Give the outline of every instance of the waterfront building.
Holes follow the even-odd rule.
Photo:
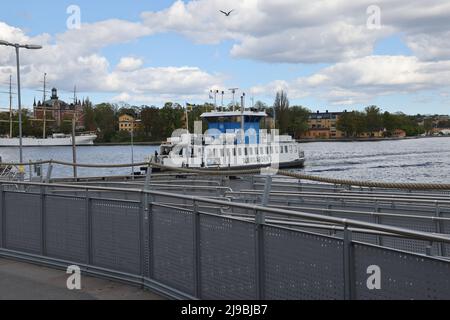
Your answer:
[[[59,99],[57,89],[53,87],[52,92],[50,99],[43,102],[33,103],[34,110],[34,119],[44,119],[44,113],[46,119],[54,120],[55,124],[59,127],[61,126],[63,121],[68,120],[72,120],[75,116],[77,121],[76,125],[78,129],[84,128],[84,114],[83,109],[85,105],[84,101],[77,100],[70,104],[63,101]]]
[[[119,116],[119,131],[126,131],[130,132],[139,130],[140,129],[142,125],[142,121],[138,119],[137,120],[134,116],[127,114],[123,114]]]
[[[344,137],[344,133],[337,129],[337,123],[343,112],[331,112],[327,111],[323,113],[319,111],[310,114],[308,120],[308,130],[300,137],[303,139],[321,139],[340,138]]]

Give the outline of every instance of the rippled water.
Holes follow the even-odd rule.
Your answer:
[[[406,140],[370,142],[331,142],[303,144],[307,160],[306,168],[302,171],[315,175],[337,178],[363,180],[402,182],[421,182],[450,183],[450,138],[433,138]]]
[[[132,162],[131,151],[131,146],[79,146],[77,149],[77,163],[112,164],[128,164]],[[72,148],[70,147],[28,148],[24,148],[24,162],[40,160],[56,160],[68,162],[72,163]],[[78,176],[90,176],[113,175],[130,174],[132,169],[102,169],[78,168]],[[144,162],[146,157],[154,153],[160,147],[146,146],[134,146],[134,162]],[[4,162],[17,162],[19,158],[18,148],[0,148],[0,155]],[[52,172],[54,177],[64,177],[73,175],[73,171],[71,167],[55,166]],[[135,167],[135,171],[139,170]]]
[[[423,139],[371,142],[331,142],[309,143],[302,144],[307,159],[306,168],[301,171],[316,175],[336,178],[379,181],[408,182],[425,182],[450,183],[450,138],[428,138]],[[77,158],[79,163],[131,163],[131,146],[97,146],[95,147],[77,147]],[[51,159],[72,162],[72,152],[71,147],[53,147],[51,148],[24,148],[24,157],[25,161],[41,159],[45,160]],[[79,169],[80,176],[129,174],[131,169]],[[153,154],[157,147],[145,146],[134,146],[134,162],[143,162],[146,156]],[[18,161],[18,148],[0,148],[0,155],[4,161]],[[54,176],[69,176],[73,173],[71,168],[57,166],[54,170]]]

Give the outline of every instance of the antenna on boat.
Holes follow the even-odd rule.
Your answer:
[[[239,88],[238,88],[232,88],[228,90],[231,91],[233,96],[233,100],[232,105],[233,110],[231,111],[235,111],[235,95],[238,89],[239,91]]]
[[[221,108],[223,112],[224,110],[224,97],[225,91],[222,91],[221,94],[222,98],[221,103]]]
[[[211,99],[214,98],[214,111],[217,111],[217,95],[219,92],[219,90],[215,89],[217,90],[210,90],[210,97]],[[214,96],[211,95],[214,94]]]
[[[244,138],[245,126],[245,121],[244,117],[245,107],[245,93],[243,93],[243,95],[241,97],[241,140],[242,142]]]

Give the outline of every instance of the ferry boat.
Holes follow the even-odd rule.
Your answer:
[[[260,129],[260,124],[267,116],[266,112],[240,110],[228,112],[222,111],[206,112],[200,116],[208,125],[208,129],[203,135],[200,131],[192,134],[187,131],[171,138],[160,146],[160,152],[155,154],[151,160],[168,167],[204,169],[209,170],[237,170],[269,167],[280,168],[300,168],[304,166],[305,157],[300,145],[290,136],[279,136],[275,129],[270,132]]]
[[[60,146],[72,146],[72,136],[64,134],[54,134],[50,137],[44,138],[34,138],[22,137],[22,145],[25,147],[37,147]],[[75,137],[75,144],[78,146],[86,146],[93,145],[95,140],[98,137],[94,134],[88,134],[84,135],[80,135]],[[0,138],[0,147],[20,147],[20,142],[19,138]]]

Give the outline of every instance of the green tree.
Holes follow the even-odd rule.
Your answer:
[[[289,113],[288,134],[299,140],[302,134],[308,130],[308,119],[311,112],[310,110],[301,106],[294,106],[289,108],[288,115]]]
[[[97,127],[95,120],[95,111],[91,104],[85,104],[85,107],[84,105],[83,110],[84,118],[83,118],[85,130],[88,131],[94,131],[98,128]]]
[[[290,106],[289,100],[287,96],[287,93],[283,91],[278,91],[280,92],[277,92],[274,104],[276,121],[278,124],[278,130],[279,128],[281,134],[284,134],[288,132],[289,122],[290,122],[289,115],[289,104]]]
[[[431,119],[425,119],[424,122],[424,129],[427,134],[428,134],[432,131],[433,127],[433,120]],[[442,126],[438,126],[442,128],[444,127]]]
[[[383,125],[383,121],[382,116],[380,112],[380,109],[376,106],[370,106],[365,109],[365,119],[366,123],[365,128],[367,132],[371,133],[372,136],[374,132],[377,132],[381,130]]]
[[[115,134],[118,130],[118,119],[115,108],[113,105],[107,103],[103,103],[95,106],[94,119],[99,132],[99,141],[106,142],[111,142],[111,141]]]

